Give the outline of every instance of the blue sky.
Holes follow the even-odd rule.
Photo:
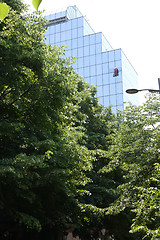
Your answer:
[[[160,23],[160,15],[159,11],[160,7],[160,0],[88,0],[42,0],[40,10],[46,10],[46,12],[55,11],[53,10],[61,9],[70,5],[77,5],[77,6],[84,16],[85,15],[93,29],[97,32],[102,32],[108,40],[114,49],[121,48],[124,52],[130,61],[137,72],[138,73],[139,85],[140,88],[158,88],[158,77],[160,77],[160,33],[159,29]],[[24,0],[27,4],[31,4],[31,0]]]

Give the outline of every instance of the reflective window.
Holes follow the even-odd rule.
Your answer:
[[[109,95],[109,85],[105,85],[103,86],[104,92],[104,96]]]
[[[83,58],[78,58],[78,68],[82,68],[83,66]]]
[[[98,90],[97,95],[98,97],[103,96],[103,87],[101,86],[97,86],[97,92]]]
[[[60,24],[56,24],[55,27],[56,32],[60,32]]]
[[[54,34],[55,32],[55,25],[53,25],[49,27],[49,32],[50,34]]]
[[[105,74],[109,72],[108,65],[109,64],[102,64],[103,75],[104,74]]]
[[[116,93],[123,93],[123,90],[122,83],[116,83]]]
[[[114,51],[109,51],[109,62],[114,61]]]
[[[85,46],[84,49],[84,56],[90,55],[89,54],[89,46]]]
[[[96,64],[101,64],[102,63],[101,54],[97,54],[96,57]]]
[[[95,34],[91,34],[90,37],[90,45],[95,44]]]
[[[83,28],[78,28],[78,37],[83,37]]]
[[[96,54],[95,53],[95,45],[91,45],[89,46],[90,48],[90,55]]]
[[[96,66],[94,65],[90,67],[90,72],[92,76],[95,75],[96,75]]]
[[[109,97],[107,96],[108,97],[104,97],[104,106],[107,107],[110,105],[109,102]]]
[[[83,27],[83,17],[79,17],[78,20],[78,27]]]
[[[85,77],[85,81],[90,83],[90,78],[89,77]]]
[[[77,28],[78,24],[77,19],[73,19],[72,21],[71,19],[71,25],[72,29],[75,28]]]
[[[83,38],[78,38],[78,47],[82,47],[83,45]]]
[[[113,106],[112,109],[112,111],[115,115],[117,110],[116,107]]]
[[[93,78],[93,76],[89,79],[91,79],[91,85],[92,83],[95,87],[97,83],[95,75]]]
[[[120,60],[121,58],[121,49],[117,49],[119,50],[115,50],[115,60]]]
[[[110,98],[110,105],[114,105],[115,107],[116,103],[116,95],[111,95]]]
[[[67,40],[69,41],[66,41],[67,47],[69,49],[71,49],[71,40]]]
[[[72,55],[73,57],[77,57],[77,49],[72,49]]]
[[[60,33],[56,33],[55,37],[55,41],[58,42],[60,42]]]
[[[109,75],[108,74],[104,74],[103,77],[103,84],[109,84]]]
[[[65,32],[62,32],[60,33],[61,41],[63,41],[65,40]]]
[[[103,54],[102,52],[102,59],[103,63],[105,63],[109,61],[108,56],[108,52],[104,52]]]
[[[85,67],[84,70],[84,77],[89,77],[90,73],[89,70],[91,69],[89,67]]]
[[[95,65],[96,55],[91,55],[90,58],[90,63],[91,65]]]
[[[97,33],[95,34],[96,36],[96,43],[101,43],[102,35],[101,33]]]
[[[88,57],[84,57],[84,66],[89,66],[89,62],[90,58]]]
[[[54,44],[55,42],[55,35],[50,35],[50,36],[49,40],[50,44]]]
[[[79,67],[78,72],[80,76],[84,76],[83,68],[80,68]]]
[[[101,65],[97,65],[97,75],[103,74],[102,73],[102,65],[100,64]]]
[[[66,37],[67,39],[71,39],[71,31],[67,31],[66,33]]]
[[[118,68],[119,71],[121,71],[122,67],[121,60],[117,61],[115,61],[115,67]]]
[[[89,36],[85,36],[84,39],[84,45],[89,45]]]
[[[104,98],[102,97],[99,98],[99,102],[102,106],[104,103]]]
[[[114,70],[115,66],[114,62],[109,62],[109,73],[113,73],[114,75]]]
[[[71,21],[67,21],[69,22],[66,22],[66,28],[67,30],[71,29]]]
[[[115,95],[116,93],[116,89],[115,84],[111,84],[110,87],[110,93],[111,95]]]
[[[61,23],[61,31],[65,31],[66,25],[66,23]]]
[[[113,73],[109,73],[109,83],[111,84],[115,83],[115,81],[116,77],[113,77]]]
[[[81,48],[78,48],[78,57],[82,57],[83,55],[83,47],[79,47]]]
[[[76,60],[74,64],[72,64],[73,68],[76,70],[77,69],[77,61]],[[76,59],[77,60],[77,59]]]
[[[72,38],[77,38],[78,37],[78,33],[77,29],[72,29]]]
[[[46,28],[45,36],[47,36],[47,38],[50,33],[50,28]]]
[[[71,55],[70,51],[65,51],[65,53],[66,57],[70,57]]]
[[[98,75],[97,78],[97,86],[104,84],[103,83],[102,75]]]
[[[78,44],[77,39],[72,39],[71,43],[72,41],[72,48],[77,48]]]
[[[96,44],[96,53],[101,53],[101,46],[102,48],[101,42],[100,44]]]

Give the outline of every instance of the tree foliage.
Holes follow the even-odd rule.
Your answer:
[[[113,166],[116,162],[126,172],[124,176],[126,182],[118,187],[121,193],[120,197],[116,200],[114,205],[109,207],[106,214],[115,214],[128,211],[132,214],[132,224],[130,233],[134,234],[136,239],[158,239],[160,236],[160,211],[159,207],[160,203],[160,188],[159,160],[159,149],[160,143],[159,130],[160,108],[160,100],[159,95],[150,95],[145,103],[141,107],[131,106],[127,107],[121,117],[121,122],[115,140],[115,144],[111,147],[113,162]]]
[[[4,0],[4,2],[0,2],[0,20],[2,21],[8,16],[9,10],[11,6],[10,3],[12,1],[8,1],[10,2],[6,4],[5,2],[7,1]],[[42,0],[32,0],[32,3],[35,9],[38,10],[40,3],[41,5]]]

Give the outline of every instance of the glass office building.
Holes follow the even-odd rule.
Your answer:
[[[97,87],[97,97],[99,98],[99,102],[106,107],[112,105],[113,112],[118,111],[116,109],[123,110],[124,106],[124,102],[130,101],[134,104],[138,104],[138,99],[137,95],[129,95],[125,93],[125,90],[129,88],[137,88],[138,81],[137,80],[137,74],[125,55],[121,49],[113,49],[110,44],[101,32],[95,33],[85,18],[81,13],[76,6],[70,6],[64,11],[59,12],[46,16],[46,19],[49,21],[47,25],[46,39],[46,43],[52,45],[67,46],[66,51],[66,56],[69,57],[71,56],[76,57],[76,61],[72,67],[78,72],[80,76],[84,77],[84,80]]]

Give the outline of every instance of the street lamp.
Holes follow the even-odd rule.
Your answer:
[[[126,93],[130,94],[134,94],[139,92],[142,91],[148,91],[154,93],[160,93],[160,90],[150,89],[128,89],[127,88]]]

